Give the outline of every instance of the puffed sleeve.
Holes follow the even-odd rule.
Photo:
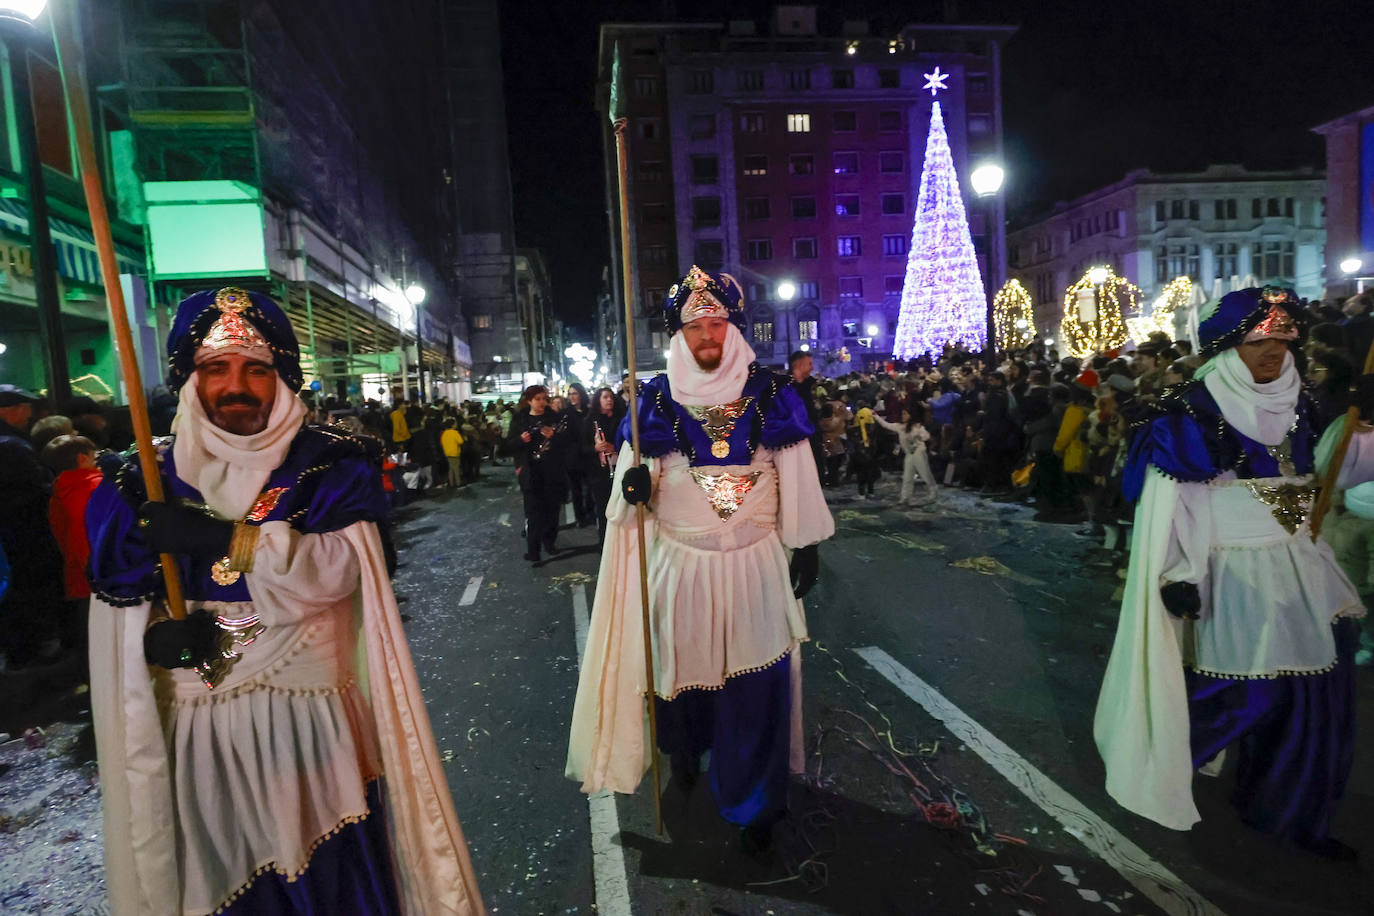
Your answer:
[[[353,593],[358,588],[360,573],[358,558],[347,534],[342,530],[317,533],[301,533],[282,520],[262,523],[254,555],[253,570],[245,575],[255,610],[263,623],[269,626],[298,623],[312,615],[333,606]]]
[[[834,535],[834,521],[825,500],[812,450],[804,440],[773,452],[774,466],[778,476],[779,498],[778,534],[783,544],[792,549],[811,545]]]
[[[627,441],[622,444],[616,464],[606,511],[606,516],[609,522],[615,524],[624,524],[633,521],[633,506],[624,499],[621,488],[621,481],[627,469],[633,466],[633,449],[631,443]],[[651,481],[651,502],[647,505],[652,506],[658,490],[661,471],[661,463],[659,459],[643,455],[640,457],[649,470]]]
[[[91,549],[88,574],[93,593],[112,607],[129,606],[147,600],[162,589],[157,556],[147,545],[138,526],[135,510],[108,478],[95,489],[86,507],[86,526]]]

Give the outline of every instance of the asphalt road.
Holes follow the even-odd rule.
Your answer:
[[[522,560],[520,499],[508,467],[496,467],[479,484],[404,508],[397,527],[403,564],[395,583],[439,745],[488,906],[494,913],[529,914],[1087,914],[1224,913],[1233,916],[1374,913],[1374,672],[1362,672],[1357,766],[1335,833],[1363,853],[1362,865],[1329,864],[1272,844],[1239,826],[1226,801],[1230,774],[1195,780],[1203,822],[1188,833],[1175,833],[1125,812],[1108,798],[1090,732],[1093,709],[1115,626],[1115,573],[1080,562],[1089,545],[1066,527],[1035,523],[1027,510],[951,491],[929,510],[895,511],[890,474],[872,502],[834,497],[838,535],[823,547],[821,580],[806,602],[813,642],[804,648],[808,778],[794,787],[791,816],[768,855],[751,859],[715,813],[703,784],[689,796],[664,787],[665,835],[657,835],[649,779],[636,795],[588,801],[562,774],[578,661],[576,616],[591,603],[598,560],[593,529],[564,528],[559,542],[571,550],[534,568]]]

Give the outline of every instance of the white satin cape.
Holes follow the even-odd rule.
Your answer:
[[[400,900],[405,913],[475,916],[486,912],[444,774],[385,565],[380,538],[374,524],[360,521],[343,530],[357,555],[362,578],[353,600],[360,650],[356,671],[375,721],[385,775],[387,824]],[[150,605],[114,608],[93,597],[90,617],[91,687],[105,821],[106,879],[114,914],[122,916],[170,916],[181,913],[172,783],[166,742],[141,644]]]
[[[1192,797],[1193,764],[1190,741],[1190,721],[1184,675],[1181,621],[1166,611],[1159,593],[1181,485],[1150,466],[1136,510],[1134,540],[1115,641],[1102,684],[1094,717],[1094,738],[1106,768],[1106,791],[1123,807],[1173,830],[1187,830],[1201,818]],[[1338,480],[1340,489],[1374,477],[1374,432],[1367,430],[1354,434]],[[1328,463],[1344,420],[1331,424],[1317,447],[1318,475]]]

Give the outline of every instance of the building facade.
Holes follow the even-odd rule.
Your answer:
[[[1300,296],[1321,298],[1325,283],[1323,268],[1325,180],[1312,168],[1291,172],[1251,172],[1238,165],[1213,165],[1200,172],[1159,174],[1144,170],[1131,171],[1120,181],[1056,206],[1050,214],[1008,233],[1008,274],[1022,282],[1034,300],[1037,327],[1043,337],[1058,334],[1065,290],[1093,266],[1104,265],[1141,288],[1144,302],[1152,301],[1173,278],[1187,276],[1211,298],[1239,283],[1278,283],[1295,288]]]
[[[120,0],[116,3],[78,4],[99,157],[126,274],[145,388],[157,382],[172,306],[191,290],[233,284],[268,293],[284,305],[301,341],[306,380],[322,397],[387,399],[401,391],[460,396],[468,387],[468,350],[458,288],[459,219],[449,110],[456,100],[445,78],[446,30],[453,12],[448,5],[403,0],[383,10],[357,0],[200,0],[171,4],[148,0]],[[39,104],[54,211],[83,218],[60,86],[49,79]],[[92,257],[63,290],[83,331],[96,335],[87,349],[113,369],[107,329],[87,326],[104,305]],[[13,359],[0,363],[5,380],[21,380]],[[413,67],[385,66],[402,52],[413,59]],[[51,61],[50,41],[29,54]]]
[[[608,111],[613,80],[624,107],[628,160],[627,191],[637,360],[642,371],[663,366],[667,335],[659,314],[666,291],[691,264],[733,274],[745,289],[749,337],[761,361],[780,365],[795,348],[812,350],[824,371],[845,371],[840,354],[848,353],[855,368],[890,359],[932,106],[925,75],[939,66],[949,86],[939,97],[985,277],[988,228],[1001,233],[1001,201],[990,215],[974,201],[966,179],[972,162],[1001,158],[1000,47],[1014,30],[999,26],[911,25],[888,37],[870,35],[868,22],[849,22],[835,35],[818,34],[815,7],[779,7],[764,32],[752,20],[721,24],[603,25],[601,35],[602,103]],[[608,126],[605,142],[615,298],[623,292],[615,138]]]
[[[1326,252],[1325,279],[1328,295],[1335,297],[1347,296],[1374,286],[1374,106],[1345,115],[1313,129],[1326,140]]]

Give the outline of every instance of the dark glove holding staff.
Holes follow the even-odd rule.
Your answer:
[[[622,478],[621,487],[623,497],[629,504],[640,504],[647,503],[651,495],[652,486],[650,473],[647,465],[642,464],[628,468]]]
[[[226,555],[234,532],[234,524],[217,518],[201,510],[182,505],[146,501],[139,509],[139,527],[147,544],[156,552],[176,555],[209,556],[216,557]]]
[[[1177,618],[1194,620],[1198,619],[1201,608],[1200,592],[1197,585],[1189,582],[1171,582],[1160,587],[1160,595],[1166,609],[1170,614]]]

